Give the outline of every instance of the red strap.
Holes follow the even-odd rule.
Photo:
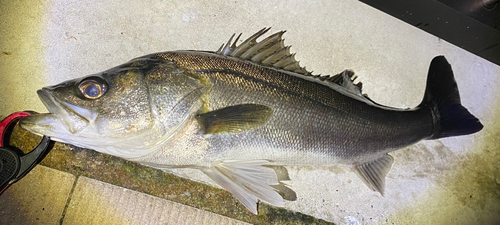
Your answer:
[[[31,113],[27,112],[17,112],[10,115],[0,122],[0,147],[3,147],[4,140],[4,136],[7,131],[7,129],[11,124],[19,119],[20,119],[29,115],[31,115]]]

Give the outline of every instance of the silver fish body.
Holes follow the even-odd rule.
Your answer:
[[[370,188],[383,194],[385,176],[394,161],[388,153],[423,140],[475,133],[483,128],[481,123],[462,106],[451,68],[444,57],[436,57],[431,63],[424,100],[417,108],[404,110],[383,106],[374,102],[361,92],[361,83],[354,84],[354,73],[347,70],[334,76],[313,75],[298,65],[281,38],[283,32],[276,33],[259,42],[255,40],[269,30],[263,29],[238,46],[231,39],[216,52],[180,51],[157,53],[141,57],[107,71],[42,89],[38,92],[50,113],[31,116],[20,121],[22,127],[35,133],[49,136],[55,140],[113,155],[162,169],[181,168],[199,169],[235,196],[252,212],[257,213],[256,204],[259,199],[275,205],[282,205],[283,199],[271,186],[279,183],[274,170],[262,165],[303,165],[326,166],[340,163],[352,166],[360,177]]]
[[[196,163],[210,163],[217,159],[266,159],[282,165],[330,165],[334,163],[354,164],[372,161],[391,151],[414,143],[431,136],[434,128],[431,110],[427,108],[412,110],[389,109],[353,99],[320,82],[306,81],[302,77],[262,66],[251,62],[241,61],[211,53],[187,52],[166,52],[153,57],[164,58],[203,76],[211,87],[203,98],[209,112],[236,105],[251,104],[271,106],[274,115],[266,124],[245,132],[230,132],[206,136],[198,128],[184,135],[202,136],[207,146],[203,148],[204,160]],[[195,61],[204,61],[209,69],[199,68]],[[159,102],[166,102],[158,92]],[[190,121],[196,126],[197,120]]]

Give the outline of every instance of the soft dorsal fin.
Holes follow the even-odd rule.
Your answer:
[[[363,83],[359,82],[355,84],[354,81],[357,77],[353,71],[351,70],[344,70],[344,71],[338,74],[331,76],[310,75],[322,81],[332,82],[341,86],[345,89],[351,93],[359,96],[363,96],[362,91],[362,84]]]
[[[295,58],[295,54],[290,54],[290,46],[285,46],[282,36],[286,31],[281,31],[273,34],[258,43],[257,39],[270,30],[270,28],[263,28],[237,46],[236,44],[242,34],[240,34],[233,43],[234,34],[225,45],[223,44],[216,53],[221,55],[232,56],[251,61],[260,64],[304,75],[312,74],[299,64],[299,63]]]

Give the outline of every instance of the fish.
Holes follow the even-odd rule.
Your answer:
[[[476,133],[483,128],[482,123],[463,106],[451,66],[444,56],[436,56],[430,64],[423,101],[416,108],[404,109],[387,106],[375,102],[362,92],[362,84],[352,70],[345,70],[335,75],[322,75],[314,74],[301,66],[284,42],[282,30],[259,40],[271,28],[264,28],[240,43],[241,34],[233,41],[234,35],[216,51],[178,50],[145,55],[103,72],[68,81],[38,90],[37,94],[49,112],[31,115],[19,121],[21,127],[35,134],[48,136],[53,140],[115,156],[169,172],[180,169],[192,169],[200,171],[229,192],[254,214],[258,213],[258,202],[262,201],[277,206],[283,206],[285,199],[277,186],[282,184],[273,166],[330,166],[339,164],[349,166],[370,189],[384,195],[386,175],[391,168],[394,160],[388,153],[422,141]]]

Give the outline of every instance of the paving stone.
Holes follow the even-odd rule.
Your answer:
[[[187,224],[249,224],[244,222],[236,220],[213,213],[191,207],[135,191],[109,184],[82,176],[78,178],[73,194],[63,221],[63,225],[92,224],[120,224],[173,224],[178,225]]]
[[[69,173],[63,172],[43,166],[38,165],[22,179],[7,189],[0,197],[0,224],[59,224],[72,187],[75,180],[75,176]]]

